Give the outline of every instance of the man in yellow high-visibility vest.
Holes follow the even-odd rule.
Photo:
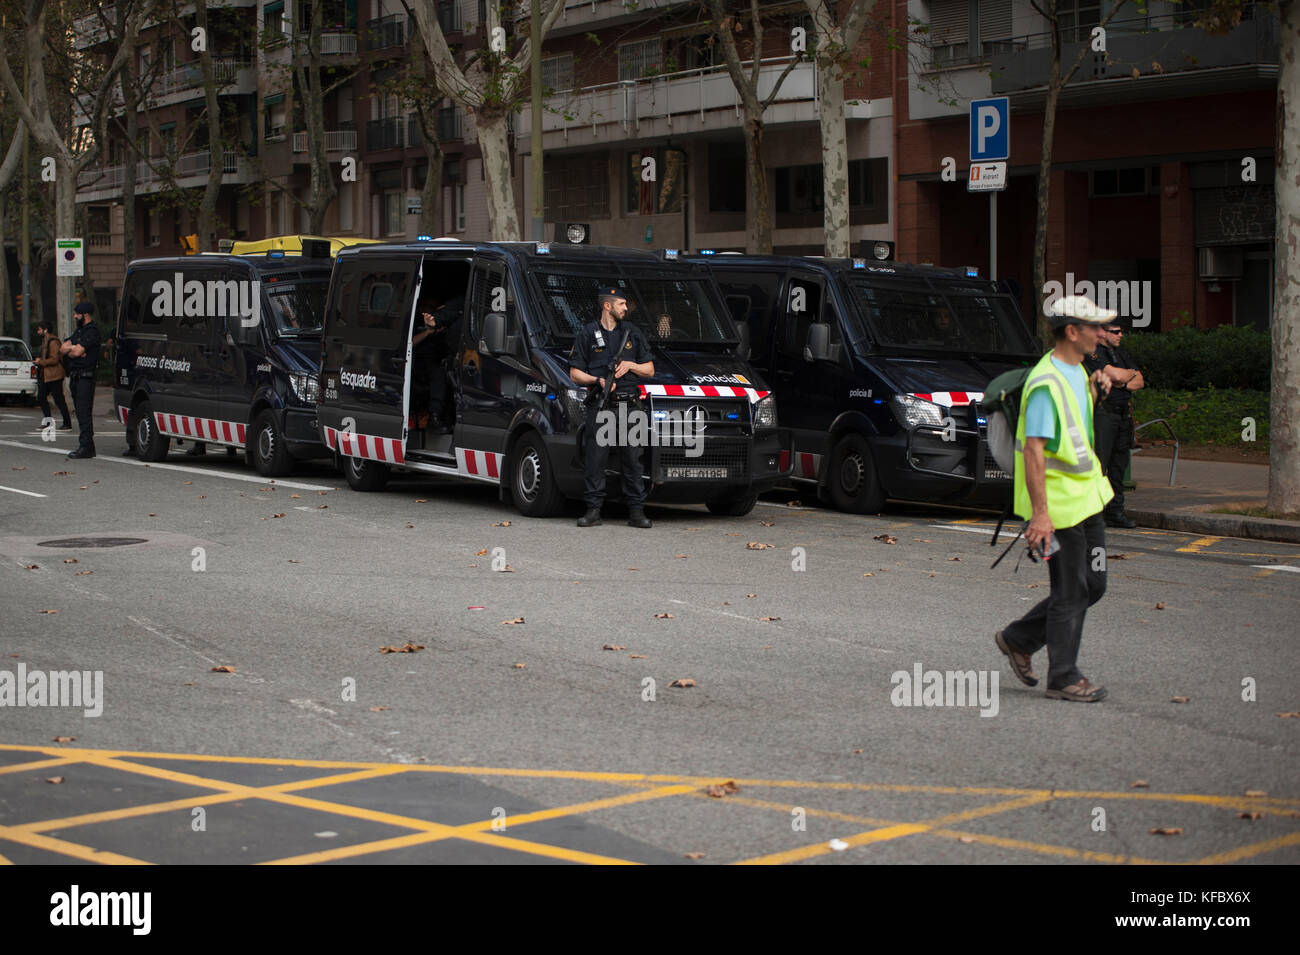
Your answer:
[[[1107,394],[1110,380],[1099,371],[1089,377],[1081,362],[1097,348],[1099,329],[1116,317],[1116,312],[1102,309],[1085,296],[1070,296],[1054,301],[1048,309],[1055,335],[1055,345],[1030,372],[1024,385],[1015,442],[1014,511],[1030,522],[1024,534],[1031,550],[1048,554],[1051,593],[1026,614],[995,635],[996,646],[1006,655],[1017,678],[1028,687],[1039,683],[1030,666],[1032,654],[1046,645],[1049,655],[1046,697],[1081,702],[1098,702],[1106,697],[1106,689],[1087,680],[1076,666],[1086,611],[1102,597],[1106,589],[1104,508],[1114,495],[1092,447],[1092,412],[1098,394]]]

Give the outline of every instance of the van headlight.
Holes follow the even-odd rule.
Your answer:
[[[943,411],[941,406],[912,395],[901,394],[891,397],[890,406],[896,419],[905,427],[910,429],[919,425],[933,425],[939,427],[943,426]]]
[[[776,399],[774,395],[770,395],[759,400],[755,405],[753,414],[754,426],[758,428],[777,428],[777,422]]]
[[[293,392],[300,401],[306,404],[314,404],[317,399],[319,386],[316,375],[305,373],[290,373],[288,377]]]

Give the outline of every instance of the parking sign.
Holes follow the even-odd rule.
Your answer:
[[[1007,160],[1009,156],[1009,100],[1006,96],[988,99],[972,100],[970,104],[970,159],[972,163]]]

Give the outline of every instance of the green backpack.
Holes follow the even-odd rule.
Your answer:
[[[986,387],[980,406],[987,419],[987,441],[989,449],[999,466],[1008,474],[1014,475],[1015,456],[1014,451],[1015,436],[1018,425],[1024,385],[1032,368],[1024,367],[1005,372],[992,380]]]

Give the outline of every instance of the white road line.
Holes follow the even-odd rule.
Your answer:
[[[1256,569],[1278,570],[1282,571],[1296,573],[1300,573],[1300,567],[1298,567],[1287,565],[1250,565]]]
[[[47,497],[47,495],[18,489],[5,486],[0,486],[0,491],[7,491],[18,494],[41,498]]]
[[[319,485],[266,478],[256,475],[217,471],[194,467],[169,464],[144,462],[134,459],[117,456],[97,456],[94,460],[104,462],[201,475],[207,477],[226,479],[298,489],[313,490],[335,490],[334,486]],[[67,451],[55,448],[47,448],[14,441],[0,440],[0,446],[8,446],[28,450],[59,454],[66,457]]]
[[[987,536],[991,536],[994,529],[967,526],[932,524],[929,527],[938,529],[951,530],[981,534]],[[1004,524],[1003,533],[1007,533],[1008,528]],[[1013,534],[1015,529],[1012,529]]]

